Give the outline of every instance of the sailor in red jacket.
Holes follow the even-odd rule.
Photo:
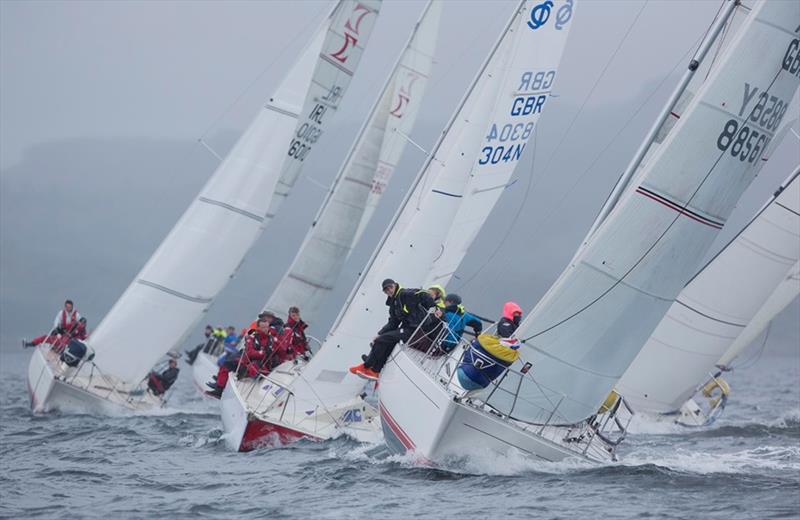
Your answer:
[[[53,341],[49,341],[52,345],[53,350],[60,353],[73,338],[81,341],[85,341],[88,335],[86,326],[87,322],[86,317],[82,317],[65,333],[60,335]]]
[[[55,318],[52,331],[48,334],[36,338],[29,342],[23,339],[23,347],[37,346],[43,342],[54,344],[59,336],[69,332],[72,328],[78,324],[81,315],[74,308],[74,304],[71,300],[67,299],[64,304],[64,308],[58,312]]]
[[[292,360],[299,356],[307,356],[308,348],[308,341],[304,331],[308,325],[301,319],[300,310],[296,305],[289,308],[287,320],[282,337],[286,338],[281,346],[284,348],[282,361]]]

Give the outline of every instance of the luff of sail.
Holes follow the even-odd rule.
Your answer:
[[[752,319],[721,358],[716,362],[719,367],[730,367],[733,360],[758,337],[762,334],[772,320],[800,295],[800,262],[798,262],[786,273],[785,277]]]
[[[798,170],[787,179],[779,193],[768,202],[733,240],[687,284],[619,382],[616,389],[637,411],[660,413],[676,411],[715,370],[715,365],[753,318],[757,312],[800,258],[800,183]]]
[[[522,324],[517,336],[526,340],[521,350],[523,359],[533,363],[532,376],[537,382],[526,382],[520,392],[514,415],[524,420],[533,420],[557,405],[558,422],[576,423],[593,415],[646,341],[698,264],[752,178],[766,141],[770,140],[782,117],[781,110],[765,116],[764,105],[774,100],[779,109],[787,105],[798,86],[797,72],[786,57],[797,52],[800,3],[756,1],[734,40],[663,144],[586,245]]]
[[[268,210],[276,188],[292,138],[305,123],[297,118],[306,111],[305,106],[316,101],[309,90],[319,60],[326,60],[340,34],[328,30],[330,26],[340,27],[363,5],[379,5],[375,3],[344,0],[339,2],[314,35],[311,41],[268,102],[260,112],[153,255],[93,333],[89,342],[96,353],[95,364],[105,373],[131,385],[140,381],[161,356],[181,343],[232,276],[272,215]],[[371,27],[371,22],[362,26],[362,34]],[[132,332],[132,324],[144,332]]]
[[[332,190],[321,208],[292,263],[263,308],[282,314],[291,304],[301,308],[305,322],[314,324],[319,308],[331,290],[362,229],[369,219],[403,151],[419,110],[432,65],[442,5],[438,0],[426,6],[379,97],[337,176]]]
[[[516,166],[548,95],[541,87],[552,82],[567,36],[567,25],[572,16],[573,0],[566,0],[551,7],[554,13],[561,12],[559,30],[553,26],[530,29],[532,3],[520,2],[457,109],[377,248],[321,350],[304,370],[303,376],[293,387],[295,398],[313,405],[331,406],[352,398],[363,385],[363,381],[347,373],[347,366],[357,362],[359,354],[366,352],[375,333],[386,320],[385,296],[380,290],[381,279],[390,277],[407,286],[417,286],[428,278],[441,255],[464,201],[477,196],[482,186],[504,185]],[[464,229],[463,239],[473,239],[479,224],[472,230]],[[496,194],[475,200],[493,205]],[[507,125],[501,151],[498,133]],[[458,253],[462,255],[468,244],[460,243]]]

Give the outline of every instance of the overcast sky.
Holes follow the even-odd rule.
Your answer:
[[[223,155],[282,76],[331,3],[320,1],[285,2],[17,1],[0,1],[0,331],[4,345],[18,337],[44,331],[65,296],[71,296],[96,325],[148,258],[216,166],[216,160],[195,142],[202,136]],[[534,154],[528,150],[516,173],[521,181],[504,196],[452,284],[475,310],[492,316],[501,301],[514,297],[528,310],[554,280],[585,233],[601,203],[673,87],[685,60],[717,12],[719,1],[579,1],[555,91],[537,131]],[[242,324],[261,306],[293,256],[324,193],[315,183],[329,183],[424,4],[416,1],[385,1],[363,61],[330,131],[319,144],[291,198],[209,314],[209,322]],[[429,149],[517,2],[452,1],[445,3],[435,69],[412,139]],[[409,146],[383,204],[347,266],[325,319],[331,321],[424,156]],[[791,135],[766,166],[723,233],[723,240],[740,226],[800,161],[799,141]],[[514,257],[490,256],[499,245],[514,244]],[[796,303],[787,322],[790,337],[796,338]],[[314,333],[324,337],[326,323],[320,323]]]

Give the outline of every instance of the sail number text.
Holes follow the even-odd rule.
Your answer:
[[[744,119],[740,122],[736,117],[727,121],[717,139],[717,148],[723,152],[730,151],[732,156],[751,163],[759,158],[771,139],[771,134],[779,127],[788,107],[788,103],[764,91],[759,94],[759,88],[745,82],[743,100],[738,116]],[[754,101],[752,109],[745,115],[747,108]]]

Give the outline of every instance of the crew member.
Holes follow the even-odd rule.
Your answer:
[[[164,394],[175,382],[178,376],[179,370],[177,366],[177,360],[174,358],[170,358],[167,369],[160,373],[160,374],[154,371],[151,372],[148,379],[148,387],[153,394],[158,396]]]
[[[74,308],[74,303],[68,299],[64,302],[64,307],[57,314],[55,318],[52,331],[48,334],[40,336],[29,342],[23,339],[23,347],[37,346],[43,342],[54,343],[58,336],[67,332],[77,323],[80,318],[80,314]]]
[[[430,308],[436,306],[428,291],[417,289],[402,289],[398,283],[391,279],[385,279],[381,286],[383,291],[387,296],[386,304],[389,308],[389,317],[387,322],[378,332],[378,336],[373,340],[371,350],[364,363],[351,367],[350,372],[367,379],[377,380],[382,369],[396,344],[401,341],[408,341],[411,335],[426,317]]]

